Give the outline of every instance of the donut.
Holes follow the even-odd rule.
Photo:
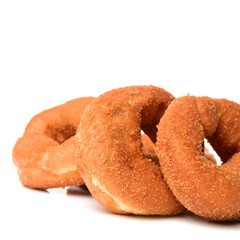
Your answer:
[[[158,165],[153,161],[145,156],[143,151],[141,137],[141,130],[143,130],[150,138],[154,143],[156,140],[156,126],[170,103],[174,99],[172,95],[164,90],[153,86],[133,86],[129,87],[115,89],[101,95],[91,102],[84,112],[76,134],[76,159],[79,170],[85,183],[92,195],[100,204],[113,213],[122,214],[151,215],[170,215],[177,214],[184,211],[184,207],[180,204],[169,189],[163,178],[162,174]]]
[[[204,97],[184,96],[173,101],[168,108],[158,124],[158,129],[156,147],[162,171],[167,183],[175,196],[187,209],[202,217],[213,220],[220,221],[227,221],[240,220],[240,120],[240,105],[234,102],[224,99],[212,99],[208,97]],[[203,154],[202,145],[204,139],[207,139],[221,159],[223,163],[220,167],[213,163]]]
[[[43,189],[76,185],[80,186],[84,183],[77,169],[74,157],[74,147],[76,130],[82,115],[86,107],[93,99],[93,97],[85,97],[81,98],[75,99],[53,108],[44,111],[34,116],[28,124],[22,137],[15,144],[12,155],[14,164],[18,167],[18,173],[21,183],[26,187],[38,189]]]

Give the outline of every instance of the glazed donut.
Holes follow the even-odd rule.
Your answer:
[[[66,103],[42,112],[32,118],[27,126],[23,135],[15,144],[12,155],[14,164],[18,167],[18,172],[21,183],[30,188],[43,189],[76,185],[80,186],[84,183],[77,169],[73,153],[75,140],[75,133],[82,115],[86,107],[93,99],[93,97],[86,97],[73,100]]]
[[[185,209],[175,198],[163,179],[159,166],[150,159],[145,157],[142,147],[141,136],[141,129],[150,137],[153,142],[156,140],[156,126],[169,104],[173,99],[172,95],[164,90],[153,86],[133,86],[131,87],[121,88],[110,91],[100,96],[90,103],[83,115],[76,136],[76,158],[79,169],[84,181],[94,198],[107,209],[115,213],[122,214],[132,213],[139,215],[165,215],[178,214]]]
[[[176,198],[189,210],[200,216],[213,220],[222,221],[240,220],[240,153],[240,105],[234,102],[223,99],[212,99],[208,97],[200,97],[186,96],[174,100],[165,113],[158,126],[157,141],[156,145],[162,171],[169,186]],[[223,164],[220,166],[216,166],[203,155],[202,146],[205,137],[221,158]]]

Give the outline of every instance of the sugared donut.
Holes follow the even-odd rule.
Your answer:
[[[180,213],[184,210],[183,206],[177,201],[163,179],[159,166],[150,159],[145,157],[142,149],[141,134],[141,128],[151,138],[153,142],[156,140],[156,126],[169,104],[173,99],[172,95],[164,90],[153,86],[132,86],[113,90],[102,95],[95,99],[86,109],[82,117],[76,136],[76,147],[77,161],[79,169],[84,181],[94,198],[107,209],[115,213],[122,214],[130,213],[142,215],[168,215]]]
[[[86,107],[93,99],[92,97],[86,97],[84,98],[75,99],[66,103],[42,112],[32,118],[26,128],[23,136],[16,143],[13,150],[13,162],[18,168],[19,178],[23,185],[31,188],[42,189],[75,185],[81,186],[84,183],[77,169],[73,153],[75,140],[75,133],[82,115]]]
[[[236,103],[223,99],[218,100],[207,97],[200,97],[186,96],[174,100],[165,113],[158,126],[157,142],[156,144],[162,172],[171,190],[178,200],[189,210],[200,216],[214,220],[222,221],[233,220],[240,220],[240,115],[240,105]],[[221,158],[223,162],[222,166],[217,166],[204,156],[202,149],[202,144],[205,137],[210,143]]]

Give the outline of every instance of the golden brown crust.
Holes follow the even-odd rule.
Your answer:
[[[163,179],[160,169],[152,160],[145,157],[142,150],[141,133],[141,129],[150,136],[154,142],[156,139],[156,126],[169,104],[173,100],[173,96],[164,90],[153,86],[132,86],[113,90],[102,95],[97,98],[86,108],[76,134],[76,151],[79,168],[85,183],[92,194],[104,207],[113,212],[119,214],[130,213],[142,215],[165,215],[178,214],[184,210],[183,206],[178,202],[171,192]]]
[[[63,187],[73,185],[82,185],[83,181],[77,169],[73,153],[75,140],[75,133],[82,115],[86,107],[93,99],[92,97],[86,97],[72,100],[56,107],[44,111],[33,117],[26,128],[23,136],[17,142],[14,147],[12,155],[14,164],[18,167],[19,178],[23,185],[32,188],[42,189],[58,187]]]
[[[236,103],[223,99],[218,100],[205,97],[198,97],[186,96],[174,100],[165,113],[158,126],[157,142],[156,144],[162,171],[167,182],[173,193],[182,204],[189,210],[200,216],[214,220],[221,221],[240,220],[240,156],[238,153],[240,147],[239,143],[240,137],[240,105]],[[205,137],[212,145],[214,149],[220,156],[225,163],[221,166],[216,166],[205,157],[202,150],[202,144]]]

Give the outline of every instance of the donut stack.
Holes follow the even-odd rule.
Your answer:
[[[240,221],[240,104],[224,99],[214,99],[207,97],[184,96],[176,99],[169,93],[163,89],[152,86],[132,86],[113,90],[103,94],[96,98],[91,97],[76,99],[38,114],[29,122],[22,137],[16,143],[13,150],[13,162],[18,168],[19,178],[23,185],[32,188],[43,189],[75,185],[80,186],[85,184],[95,199],[107,209],[117,214],[156,215],[174,215],[184,212],[190,211],[205,218],[217,221]],[[218,167],[213,156],[203,145],[206,138],[223,162]]]

